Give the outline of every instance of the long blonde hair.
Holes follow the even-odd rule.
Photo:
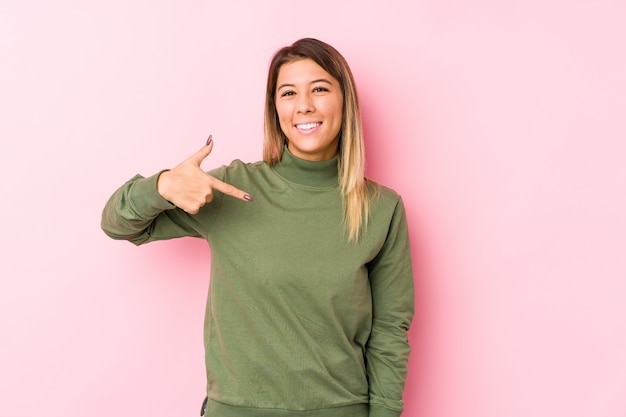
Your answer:
[[[309,37],[297,41],[290,46],[283,47],[274,56],[270,64],[267,83],[265,109],[265,133],[263,157],[265,162],[271,165],[278,163],[281,159],[287,139],[280,127],[275,101],[278,74],[282,65],[302,59],[311,59],[337,80],[342,88],[343,96],[343,113],[338,152],[339,183],[343,202],[343,221],[348,233],[348,240],[354,242],[358,240],[361,234],[367,228],[371,197],[368,182],[365,178],[365,155],[361,115],[355,83],[350,69],[344,57],[333,47],[321,41]]]

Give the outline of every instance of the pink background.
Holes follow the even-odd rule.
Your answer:
[[[441,0],[393,1],[132,1],[86,2],[78,0],[0,3],[0,184],[3,246],[0,315],[0,416],[195,416],[204,391],[202,327],[210,258],[205,242],[188,238],[138,247],[108,239],[99,229],[101,207],[114,189],[137,172],[147,175],[174,165],[198,149],[211,132],[217,144],[204,166],[206,170],[238,158],[252,162],[261,158],[262,118],[266,69],[273,51],[303,36],[315,36],[336,46],[350,62],[361,92],[370,176],[402,193],[408,210],[416,273],[417,314],[410,336],[414,348],[406,392],[406,417],[549,417],[560,416],[621,417],[626,415],[626,58],[626,4],[622,0],[554,1]]]

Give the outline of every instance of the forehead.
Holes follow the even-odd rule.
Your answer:
[[[305,58],[287,63],[282,65],[279,70],[277,82],[279,86],[283,84],[307,84],[321,79],[329,81],[338,85],[338,81],[313,60],[309,58]]]

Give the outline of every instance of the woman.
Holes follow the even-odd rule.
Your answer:
[[[208,240],[212,253],[211,278],[205,318],[205,342],[208,398],[202,406],[207,416],[221,416],[394,417],[400,416],[410,348],[406,336],[413,314],[413,285],[409,243],[404,208],[399,195],[364,178],[364,148],[359,106],[354,81],[346,61],[332,46],[314,39],[302,39],[276,53],[269,68],[265,114],[264,161],[252,164],[236,161],[205,174],[199,166],[214,146],[210,136],[205,147],[175,168],[146,178],[137,175],[115,192],[103,211],[102,228],[110,237],[138,244],[190,235]]]

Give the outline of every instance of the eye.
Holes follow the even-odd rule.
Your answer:
[[[322,86],[318,86],[313,89],[313,92],[317,93],[322,92],[327,92],[330,90],[327,88]]]
[[[295,95],[295,92],[291,90],[284,90],[280,95],[280,97],[292,96]]]

